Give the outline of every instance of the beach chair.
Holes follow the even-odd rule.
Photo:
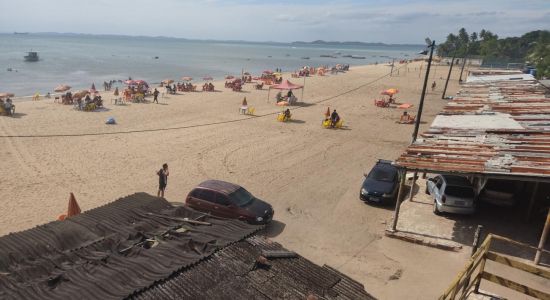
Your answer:
[[[375,106],[385,108],[390,106],[390,103],[385,101],[384,99],[374,99],[374,102]]]

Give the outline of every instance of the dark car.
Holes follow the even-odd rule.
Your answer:
[[[383,204],[392,202],[396,199],[399,179],[399,174],[397,168],[393,166],[391,161],[383,160],[379,160],[369,173],[365,175],[365,179],[361,188],[360,195],[360,200]]]
[[[193,209],[211,214],[217,216],[227,218],[238,219],[253,224],[265,224],[271,221],[273,217],[274,211],[271,205],[255,197],[241,186],[228,182],[217,180],[208,180],[203,182],[193,189],[188,195],[186,199],[186,204]]]

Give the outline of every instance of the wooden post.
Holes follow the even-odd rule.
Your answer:
[[[531,195],[528,210],[526,216],[526,221],[529,221],[531,217],[532,212],[538,191],[539,182],[535,182],[533,189],[533,191]]]
[[[535,256],[534,263],[538,265],[540,262],[541,257],[542,253],[542,249],[543,249],[547,239],[550,229],[550,208],[548,211],[546,220],[542,234],[539,242],[538,249]]]
[[[396,229],[399,213],[401,201],[401,199],[403,195],[405,183],[405,179],[407,171],[408,170],[404,169],[400,172],[400,184],[398,194],[396,201],[396,205],[393,218],[391,230],[394,232],[397,231]]]
[[[417,174],[416,170],[413,174],[412,183],[411,182],[411,187],[409,195],[409,201],[412,201],[414,194],[414,188],[416,180]]]
[[[473,242],[471,256],[473,256],[477,250],[479,246],[479,242],[481,238],[483,227],[482,225],[478,225],[474,235],[474,240]]]

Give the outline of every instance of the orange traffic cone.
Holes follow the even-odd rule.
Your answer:
[[[73,193],[71,191],[70,195],[69,202],[68,206],[67,217],[69,217],[80,214],[81,212],[81,210],[75,198]]]
[[[330,111],[330,107],[327,107],[327,111],[325,113],[325,117],[327,118],[331,115]]]

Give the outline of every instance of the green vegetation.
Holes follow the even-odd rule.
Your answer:
[[[550,77],[550,31],[544,30],[540,30],[529,32],[519,37],[499,38],[496,34],[484,29],[477,33],[468,34],[465,28],[461,28],[457,34],[449,34],[445,42],[439,45],[437,49],[438,56],[452,56],[456,53],[456,57],[473,56],[480,56],[486,59],[498,59],[512,61],[520,60],[533,65],[537,68],[537,78]]]

